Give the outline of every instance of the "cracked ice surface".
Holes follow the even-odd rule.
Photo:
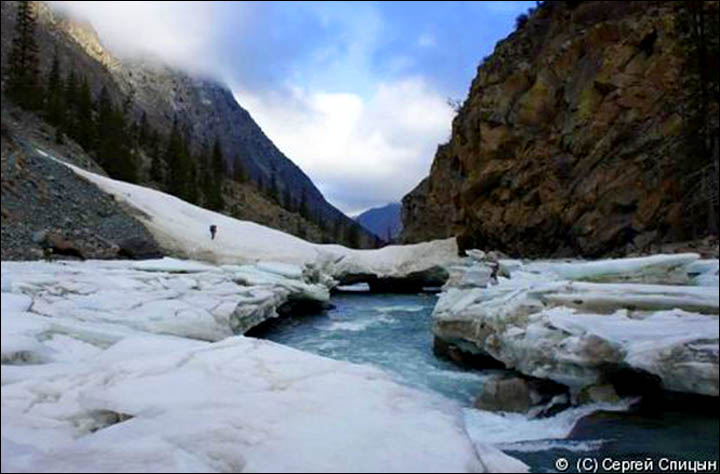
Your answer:
[[[483,469],[461,425],[457,408],[447,402],[398,385],[376,369],[321,358],[264,341],[236,337],[212,344],[161,336],[142,336],[126,338],[85,363],[63,365],[2,388],[2,471],[147,472],[170,471],[264,472],[313,471],[471,471]],[[124,421],[104,426],[98,414],[121,414]]]
[[[288,297],[327,300],[327,288],[307,281],[302,268],[270,263],[254,266],[212,266],[167,259],[152,262],[2,263],[2,471],[143,472],[239,472],[378,471],[387,472],[468,472],[515,470],[525,467],[492,447],[473,444],[466,435],[460,408],[452,402],[396,384],[386,374],[374,368],[331,360],[272,343],[231,334],[239,324],[235,319],[259,314],[272,317],[277,306]]]
[[[79,322],[89,325],[113,325],[112,333],[129,330],[172,335],[210,341],[216,341],[245,331],[266,319],[277,316],[276,309],[289,298],[325,302],[330,298],[326,286],[304,280],[300,266],[290,277],[267,272],[258,266],[221,267],[166,258],[140,262],[95,261],[82,263],[25,263],[3,262],[3,312],[16,313],[26,311],[43,316],[55,326]],[[116,342],[112,338],[105,343]]]

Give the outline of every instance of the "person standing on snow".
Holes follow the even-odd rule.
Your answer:
[[[210,228],[211,240],[214,240],[217,230],[217,226],[213,224],[214,225],[210,225]]]

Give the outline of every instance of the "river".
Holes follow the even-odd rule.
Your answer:
[[[452,399],[464,407],[467,431],[475,441],[492,443],[528,464],[534,472],[556,472],[555,463],[559,457],[567,458],[572,465],[581,458],[624,460],[652,458],[656,466],[661,458],[699,460],[717,460],[718,453],[719,425],[717,415],[687,412],[666,412],[650,415],[626,412],[622,406],[596,406],[573,408],[549,419],[529,420],[524,415],[491,413],[472,409],[472,402],[488,373],[464,370],[447,361],[437,359],[432,352],[431,314],[437,297],[430,294],[397,295],[391,294],[339,293],[331,299],[335,308],[321,313],[273,320],[254,335],[305,351],[340,360],[377,366],[387,371],[399,382],[422,390],[435,392]]]

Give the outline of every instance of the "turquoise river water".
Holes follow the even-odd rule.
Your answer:
[[[422,390],[435,392],[452,399],[465,408],[465,419],[468,432],[474,440],[491,443],[529,465],[533,472],[557,472],[556,463],[561,456],[569,461],[569,472],[576,472],[577,461],[581,459],[643,460],[652,458],[655,472],[660,472],[660,459],[679,460],[718,460],[719,425],[717,413],[667,412],[650,415],[625,412],[620,406],[598,406],[569,409],[554,417],[540,420],[527,420],[523,415],[490,413],[472,409],[472,403],[481,386],[486,373],[461,369],[449,362],[436,358],[432,352],[431,315],[437,297],[430,294],[404,295],[353,293],[340,293],[333,296],[332,302],[335,308],[318,314],[283,318],[265,326],[257,336],[299,349],[335,359],[377,366],[387,371],[399,382]]]

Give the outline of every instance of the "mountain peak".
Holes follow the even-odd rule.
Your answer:
[[[390,203],[386,205],[370,209],[353,218],[365,228],[382,239],[389,242],[396,238],[402,230],[402,220],[401,216],[402,206],[400,203]]]

